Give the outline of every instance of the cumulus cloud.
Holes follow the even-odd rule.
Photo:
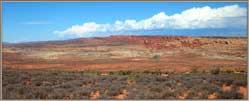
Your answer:
[[[115,23],[111,24],[100,24],[93,22],[87,22],[81,25],[74,25],[71,27],[61,31],[55,31],[53,32],[59,35],[71,35],[82,36],[93,33],[117,32],[122,31],[146,30],[165,29],[191,29],[212,28],[238,28],[245,27],[246,25],[247,19],[246,21],[247,13],[246,8],[239,7],[238,5],[229,5],[231,6],[226,6],[218,8],[212,8],[208,6],[202,7],[196,7],[182,11],[181,13],[177,13],[172,15],[168,15],[164,12],[161,12],[149,18],[142,20],[139,21],[131,19],[126,20],[122,21],[117,20]]]

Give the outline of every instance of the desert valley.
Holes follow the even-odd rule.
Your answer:
[[[2,61],[3,67],[3,98],[8,99],[14,99],[18,98],[23,99],[247,99],[247,37],[198,37],[176,36],[108,36],[110,37],[86,38],[81,38],[68,40],[58,41],[30,42],[22,43],[3,43],[3,57]]]

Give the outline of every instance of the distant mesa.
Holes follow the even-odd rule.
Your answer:
[[[41,46],[48,47],[52,45],[56,45],[73,44],[79,44],[82,46],[90,46],[109,45],[116,45],[135,44],[142,45],[148,48],[155,49],[171,49],[188,47],[189,48],[197,48],[203,45],[208,44],[222,44],[227,45],[231,43],[232,42],[222,40],[206,42],[202,42],[199,38],[199,37],[179,36],[133,36],[135,35],[129,36],[119,35],[115,36],[103,37],[83,38],[72,39],[68,40],[54,41],[47,41],[33,42],[29,42],[14,44],[12,44],[4,42],[3,45],[6,46],[10,45],[14,46],[41,47]]]

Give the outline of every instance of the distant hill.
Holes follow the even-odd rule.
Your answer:
[[[98,46],[107,45],[111,46],[120,45],[136,44],[143,45],[150,48],[156,49],[173,48],[188,47],[195,48],[193,47],[198,47],[205,44],[217,43],[222,44],[229,44],[229,42],[222,41],[210,42],[206,42],[204,43],[199,40],[199,38],[217,38],[224,39],[228,38],[232,39],[237,38],[246,38],[244,37],[199,37],[179,36],[133,36],[118,35],[116,36],[102,37],[84,38],[80,38],[67,40],[53,41],[40,41],[34,42],[14,43],[6,43],[5,41],[4,46],[5,46],[26,47],[51,47],[61,45],[65,45],[72,44],[80,46]]]

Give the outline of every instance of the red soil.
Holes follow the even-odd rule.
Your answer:
[[[240,56],[246,54],[246,40],[238,39],[226,39],[204,38],[182,37],[178,37],[144,36],[112,36],[105,38],[96,38],[86,39],[86,38],[64,41],[53,42],[31,43],[24,43],[9,45],[4,45],[4,49],[14,48],[18,48],[17,51],[21,51],[24,49],[31,49],[31,52],[34,50],[41,52],[45,51],[52,49],[61,50],[61,52],[65,52],[74,50],[74,48],[70,48],[66,47],[68,45],[77,45],[73,47],[80,48],[90,46],[99,46],[104,45],[109,46],[116,45],[120,46],[129,44],[130,45],[137,45],[144,46],[145,49],[149,48],[150,49],[166,51],[182,50],[183,51],[175,54],[169,55],[164,55],[159,58],[161,59],[157,61],[150,59],[141,57],[142,59],[137,61],[133,61],[132,58],[110,59],[73,58],[70,58],[70,55],[66,57],[61,57],[57,59],[52,60],[48,59],[43,59],[32,57],[27,57],[30,53],[14,52],[3,51],[3,68],[26,69],[55,69],[74,70],[78,70],[95,69],[103,71],[130,70],[157,70],[159,69],[169,71],[182,72],[186,72],[198,67],[199,70],[208,70],[218,66],[221,68],[234,70],[235,68],[245,70],[246,64],[246,60],[240,60],[220,59],[208,58],[209,55],[203,56],[196,54],[186,53],[184,49],[201,49],[207,51],[217,51],[215,46],[224,47],[235,47],[235,49],[227,50],[231,53],[225,53],[229,55],[236,52]],[[65,46],[63,49],[59,47]],[[204,48],[207,46],[212,48]],[[220,49],[221,52],[225,50]],[[105,51],[98,51],[103,53]]]

